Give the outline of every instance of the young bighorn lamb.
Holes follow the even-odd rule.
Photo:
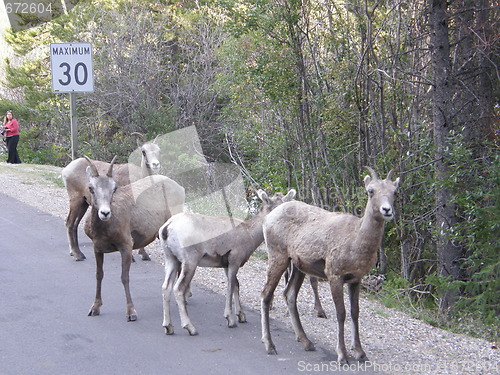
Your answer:
[[[62,177],[68,193],[70,203],[69,212],[66,221],[67,234],[70,247],[70,255],[74,256],[77,261],[83,261],[86,257],[79,248],[78,239],[78,227],[81,220],[87,211],[90,201],[90,193],[88,187],[88,182],[85,171],[88,165],[86,158],[77,158],[62,170]],[[160,147],[155,143],[156,139],[151,143],[145,143],[144,137],[140,134],[135,132],[131,133],[137,137],[137,143],[142,155],[141,167],[129,163],[125,164],[116,164],[114,167],[114,178],[118,186],[122,186],[127,185],[136,180],[150,175],[159,173],[161,166],[159,159],[160,153]],[[111,164],[104,162],[95,160],[93,161],[100,174],[105,174]],[[144,249],[138,249],[143,260],[149,260],[150,258]]]
[[[101,285],[103,277],[103,266],[104,254],[116,251],[120,252],[122,260],[122,272],[121,277],[125,291],[127,303],[126,315],[129,322],[138,319],[131,297],[129,287],[129,272],[132,259],[132,250],[147,246],[156,238],[160,227],[173,215],[183,211],[185,198],[184,188],[169,178],[161,175],[154,175],[143,178],[126,186],[118,187],[113,177],[113,170],[114,158],[111,163],[106,175],[100,175],[95,163],[87,159],[89,165],[86,170],[91,198],[91,212],[84,225],[85,232],[93,242],[96,261],[96,277],[97,283],[95,300],[89,312],[89,316],[99,315],[102,303],[101,292]]]
[[[246,322],[246,317],[241,308],[237,275],[239,268],[243,266],[258,246],[263,242],[262,223],[266,215],[279,205],[285,202],[292,200],[295,195],[295,190],[291,189],[285,197],[279,193],[271,198],[262,190],[258,191],[258,196],[263,202],[258,214],[246,221],[227,217],[211,217],[203,215],[183,213],[172,217],[159,231],[160,242],[165,256],[165,280],[162,287],[163,295],[164,317],[163,324],[166,334],[171,335],[174,331],[170,316],[170,298],[173,287],[180,314],[182,327],[186,329],[190,335],[198,335],[197,330],[190,320],[186,308],[186,294],[197,267],[224,267],[227,276],[228,282],[224,315],[228,322],[228,327],[232,328],[237,326],[236,315],[240,323]],[[233,297],[235,306],[233,309]]]
[[[262,293],[262,338],[268,354],[276,354],[275,346],[271,338],[269,323],[269,304],[279,280],[291,261],[293,265],[290,280],[284,292],[297,340],[303,343],[306,350],[315,350],[314,345],[307,337],[301,324],[296,305],[297,296],[305,275],[309,274],[328,280],[335,305],[338,324],[338,338],[337,353],[339,362],[347,362],[347,353],[344,340],[344,332],[345,310],[343,296],[343,284],[348,282],[353,326],[353,343],[354,357],[358,360],[366,360],[366,355],[361,346],[358,325],[360,280],[375,264],[378,250],[382,240],[385,222],[393,219],[393,206],[394,196],[400,180],[391,181],[392,170],[384,181],[379,179],[373,169],[369,168],[371,175],[364,178],[365,187],[369,197],[364,214],[361,218],[345,213],[330,212],[298,201],[289,202],[280,206],[266,217],[263,226],[264,235],[268,249],[269,257],[266,283]]]

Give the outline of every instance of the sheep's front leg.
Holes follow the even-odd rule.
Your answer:
[[[124,287],[126,298],[127,305],[126,312],[126,316],[128,321],[137,321],[137,313],[133,304],[130,291],[129,282],[129,274],[130,268],[132,261],[132,250],[131,248],[127,250],[122,250],[120,251],[122,259],[122,267],[121,280]]]
[[[191,322],[187,310],[187,306],[186,295],[192,279],[196,270],[196,266],[190,266],[184,263],[181,268],[178,279],[174,286],[174,291],[177,304],[178,305],[181,322],[182,327],[188,331],[191,336],[197,335],[198,333],[195,327]]]
[[[99,252],[95,251],[96,267],[96,294],[94,302],[89,311],[88,316],[98,316],[100,313],[100,307],[102,306],[101,289],[102,282],[104,274],[103,270],[103,266],[104,254]]]
[[[363,361],[367,360],[366,354],[362,348],[360,341],[359,332],[359,325],[358,321],[359,317],[359,303],[360,283],[349,284],[349,290],[351,310],[352,323],[353,339],[352,344],[352,348],[354,352],[354,357],[358,360]]]
[[[306,274],[303,273],[294,266],[292,266],[292,271],[288,282],[285,289],[284,293],[288,308],[292,321],[292,325],[296,334],[296,338],[298,342],[302,342],[306,351],[314,351],[315,349],[314,345],[307,337],[301,323],[297,307],[297,297],[302,284]]]
[[[173,326],[171,322],[170,309],[170,303],[171,295],[174,283],[178,273],[179,263],[176,259],[171,259],[171,257],[165,257],[165,278],[164,282],[162,286],[163,304],[163,326],[167,335],[171,335],[174,334],[174,330]]]
[[[338,339],[337,348],[338,362],[343,364],[348,363],[347,357],[347,351],[345,346],[344,333],[344,326],[346,313],[345,308],[343,297],[343,282],[342,278],[338,277],[330,277],[330,286],[332,295],[335,305],[336,309],[336,313],[338,324]]]

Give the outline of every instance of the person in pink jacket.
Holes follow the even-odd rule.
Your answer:
[[[8,153],[8,163],[17,164],[21,163],[17,150],[17,146],[19,141],[19,126],[18,122],[14,117],[12,111],[7,111],[3,121],[4,128],[2,132],[5,136],[7,145]]]

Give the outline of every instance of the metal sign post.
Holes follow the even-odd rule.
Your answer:
[[[77,151],[78,147],[77,140],[77,129],[78,129],[77,125],[76,102],[76,98],[75,93],[71,92],[70,94],[69,92],[70,102],[70,119],[71,141],[71,151],[72,161],[73,159],[74,161],[77,156]]]
[[[75,94],[79,92],[93,92],[94,86],[92,59],[92,45],[89,43],[51,43],[50,48],[51,69],[52,77],[52,91],[55,93],[70,93],[70,117],[71,137],[72,159],[77,156],[77,122],[76,99]]]

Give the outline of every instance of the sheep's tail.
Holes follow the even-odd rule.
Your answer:
[[[168,222],[160,228],[159,234],[159,238],[163,243],[167,241],[168,237]]]

